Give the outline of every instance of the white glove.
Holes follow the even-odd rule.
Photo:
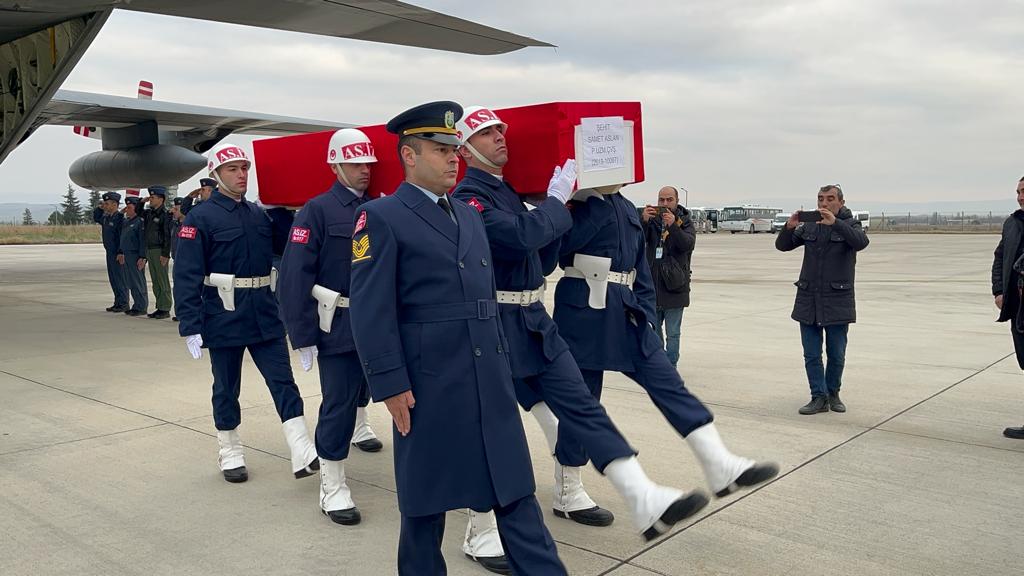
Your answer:
[[[568,159],[565,163],[563,167],[555,167],[547,192],[549,197],[553,197],[565,204],[571,196],[577,179],[576,164],[574,159]]]
[[[202,356],[202,348],[203,340],[200,334],[195,334],[186,337],[186,344],[189,351],[193,358],[199,360]]]
[[[300,360],[303,370],[307,372],[311,370],[314,360],[318,355],[318,349],[314,346],[297,349],[299,350]]]

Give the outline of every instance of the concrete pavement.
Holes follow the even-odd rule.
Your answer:
[[[851,328],[843,397],[850,412],[800,416],[795,410],[808,399],[797,326],[789,317],[801,255],[775,252],[772,235],[700,235],[694,258],[693,306],[685,314],[680,369],[689,387],[713,408],[722,435],[735,452],[780,462],[781,478],[759,490],[714,502],[696,519],[651,545],[640,541],[612,487],[589,468],[584,479],[592,496],[619,517],[611,528],[585,527],[545,514],[563,559],[573,575],[1020,574],[1017,532],[1024,509],[1024,442],[1002,438],[1002,427],[1024,423],[1024,387],[1006,324],[995,324],[988,277],[997,236],[875,235],[858,263],[858,323]],[[243,437],[251,479],[243,485],[229,485],[219,477],[209,395],[209,360],[191,361],[173,323],[103,312],[111,302],[100,246],[0,246],[0,575],[268,574],[393,575],[398,531],[389,419],[383,406],[370,406],[370,420],[387,447],[379,455],[353,452],[346,470],[364,523],[354,528],[335,526],[319,513],[316,478],[292,479],[283,435],[268,392],[248,358],[242,378]],[[704,479],[684,441],[674,434],[641,389],[621,375],[607,375],[603,403],[634,446],[652,479],[685,488],[704,487]],[[552,464],[538,426],[526,417],[540,500],[546,509],[552,496]],[[449,513],[444,550],[451,575],[485,574],[461,555],[464,515]],[[315,372],[303,373],[293,361],[312,431],[319,401]]]

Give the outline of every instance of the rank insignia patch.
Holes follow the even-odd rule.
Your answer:
[[[370,239],[368,234],[358,239],[354,238],[352,244],[352,262],[354,263],[369,259],[371,258],[370,247]]]

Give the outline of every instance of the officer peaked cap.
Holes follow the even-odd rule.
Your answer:
[[[455,126],[463,113],[463,108],[458,103],[450,101],[438,101],[419,105],[403,112],[390,120],[386,126],[387,131],[400,137],[413,136],[447,145],[458,146],[462,144]]]

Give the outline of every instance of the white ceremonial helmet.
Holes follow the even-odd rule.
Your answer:
[[[228,143],[221,143],[211,149],[208,154],[208,170],[211,176],[216,179],[216,169],[222,165],[234,161],[244,161],[252,165],[245,151],[239,145]]]
[[[354,163],[377,163],[374,147],[371,141],[362,131],[352,128],[345,128],[336,131],[332,136],[328,145],[327,164]]]
[[[246,163],[247,167],[251,167],[251,163],[244,149],[235,144],[225,143],[221,143],[210,150],[208,154],[208,168],[209,174],[218,184],[222,188],[230,191],[217,172],[217,168],[225,164],[236,161],[242,161]]]
[[[502,121],[495,112],[482,106],[470,106],[465,108],[462,116],[456,124],[458,135],[463,144],[473,155],[479,161],[492,168],[499,169],[501,168],[484,156],[469,143],[469,139],[479,131],[492,126],[500,126],[500,131],[503,135],[507,129],[507,124]]]
[[[480,106],[470,106],[464,109],[463,115],[456,124],[458,135],[464,144],[476,133],[485,128],[498,125],[502,126],[502,131],[507,130],[507,124],[502,121],[495,112],[487,108]]]

